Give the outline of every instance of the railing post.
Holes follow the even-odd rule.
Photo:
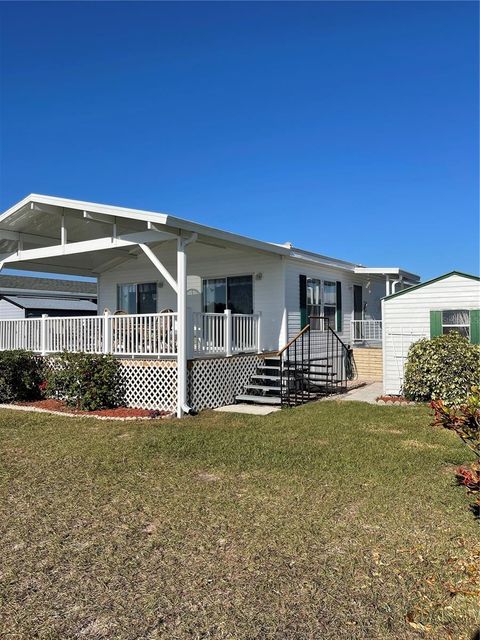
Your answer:
[[[110,314],[107,308],[104,313],[103,320],[103,351],[105,355],[111,353],[111,333],[110,328],[111,330]]]
[[[232,317],[230,309],[226,309],[224,312],[225,317],[224,322],[225,320],[225,352],[227,357],[231,356],[233,351],[232,346],[233,335],[232,328]]]
[[[262,322],[261,312],[256,313],[257,328],[256,326],[257,353],[262,353],[262,343],[261,320]]]
[[[43,356],[45,356],[47,352],[47,343],[46,345],[47,340],[46,319],[48,317],[47,314],[42,314],[41,319],[40,345],[40,349],[42,357]]]

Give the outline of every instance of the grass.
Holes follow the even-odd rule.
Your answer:
[[[477,523],[468,508],[469,501],[464,489],[455,485],[453,467],[469,460],[469,453],[452,433],[432,428],[426,407],[378,407],[357,403],[323,402],[262,417],[209,413],[181,421],[119,423],[0,411],[0,636],[2,640],[35,639],[263,639],[470,639],[480,623],[478,589],[480,548]]]

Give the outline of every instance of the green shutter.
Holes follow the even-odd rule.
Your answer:
[[[480,344],[480,309],[470,310],[470,342],[474,344]]]
[[[299,275],[299,290],[300,312],[300,328],[302,329],[308,324],[307,317],[307,279],[306,275]]]
[[[342,323],[343,318],[342,313],[342,295],[341,282],[337,281],[336,284],[336,331],[341,332],[343,324]]]
[[[436,311],[430,310],[430,337],[432,338],[436,336],[442,335],[442,311]]]

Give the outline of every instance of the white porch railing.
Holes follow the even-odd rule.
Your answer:
[[[382,320],[351,320],[351,338],[352,342],[382,342]]]
[[[0,319],[0,350],[23,349],[42,354],[57,353],[63,351],[97,353],[111,353],[118,356],[168,357],[177,355],[177,313],[143,314],[68,317],[46,317],[31,319]],[[222,314],[212,313],[197,313],[189,314],[188,330],[190,335],[190,356],[215,355],[230,355],[242,352],[258,352],[260,343],[260,317],[255,314],[246,315],[232,314],[228,311]]]
[[[220,354],[231,355],[244,352],[257,352],[261,343],[260,336],[260,316],[256,314],[232,314],[228,310],[223,313],[192,313],[192,330],[193,340],[192,345],[193,355],[211,355]]]

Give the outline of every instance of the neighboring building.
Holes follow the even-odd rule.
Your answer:
[[[37,318],[45,314],[49,316],[75,316],[96,315],[97,311],[96,301],[97,295],[97,287],[96,283],[80,281],[40,277],[31,277],[19,275],[6,275],[0,274],[0,319],[29,318]],[[0,230],[0,239],[3,234]]]
[[[383,350],[384,390],[385,394],[399,395],[402,390],[405,363],[410,345],[421,338],[428,338],[447,333],[454,330],[459,332],[473,343],[480,344],[480,277],[454,271],[386,297],[382,300],[383,313]]]
[[[163,214],[32,194],[0,216],[0,264],[20,269],[52,271],[98,278],[98,308],[109,312],[102,321],[98,320],[88,330],[76,327],[68,336],[68,349],[111,352],[120,357],[164,360],[163,370],[150,362],[150,375],[142,382],[135,401],[154,407],[162,405],[161,393],[174,396],[179,415],[190,407],[216,406],[243,388],[258,364],[258,354],[279,351],[307,325],[311,315],[327,319],[314,328],[327,327],[337,350],[341,352],[347,343],[381,342],[381,297],[417,283],[420,277],[398,267],[371,268],[284,245],[260,241]],[[47,353],[66,347],[63,334],[37,348]],[[200,373],[198,383],[192,377],[196,370]],[[256,385],[260,395],[267,385]],[[231,360],[232,354],[244,357]],[[187,372],[187,360],[193,361]]]

